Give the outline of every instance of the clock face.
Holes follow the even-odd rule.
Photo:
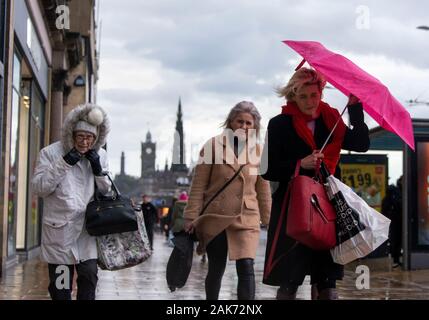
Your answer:
[[[150,148],[146,148],[146,150],[145,150],[147,154],[151,154],[152,153],[152,149]]]

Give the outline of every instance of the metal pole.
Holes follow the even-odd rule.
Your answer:
[[[409,153],[409,149],[405,143],[403,143],[403,170],[402,193],[402,237],[403,259],[403,270],[410,270],[410,260],[409,237],[409,226],[410,220],[408,216],[408,190],[411,190],[410,185],[409,186],[410,180],[409,175],[411,174],[410,165]]]
[[[341,119],[345,112],[347,108],[347,106],[346,106],[340,115],[340,116],[337,121],[335,125],[331,131],[328,137],[322,147],[320,151],[320,153],[323,153],[323,151],[326,146],[328,142],[335,130],[341,120]]]

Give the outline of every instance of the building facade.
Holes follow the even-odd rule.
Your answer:
[[[20,261],[37,256],[39,251],[42,214],[42,201],[32,193],[30,181],[39,151],[47,145],[60,139],[62,123],[65,115],[77,105],[87,102],[95,102],[98,63],[97,58],[95,36],[95,1],[87,0],[45,0],[41,1],[27,0],[7,0],[0,2],[1,11],[0,18],[0,139],[1,154],[0,169],[0,217],[1,245],[0,250],[1,270]]]

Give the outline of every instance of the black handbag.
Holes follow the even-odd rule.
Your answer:
[[[130,199],[122,196],[110,176],[107,174],[107,176],[111,182],[114,195],[110,196],[103,196],[99,194],[96,184],[95,185],[94,200],[87,205],[86,214],[86,229],[90,236],[98,236],[128,232],[130,232],[138,230],[137,218]]]
[[[167,264],[166,273],[166,278],[168,286],[171,292],[175,292],[176,288],[181,288],[185,285],[190,273],[193,261],[194,241],[190,235],[184,231],[175,234],[174,238],[171,240],[174,244],[174,248],[171,254]]]
[[[173,241],[174,247],[167,264],[166,273],[166,278],[168,286],[171,292],[175,292],[176,288],[181,288],[185,285],[190,273],[192,267],[194,246],[194,242],[198,241],[194,231],[192,234],[182,231],[174,234]],[[221,192],[225,190],[240,173],[245,165],[242,165],[232,178],[226,182],[222,188],[218,190],[214,196],[205,204],[199,215],[203,215],[206,209]]]

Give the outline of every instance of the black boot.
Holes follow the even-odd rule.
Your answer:
[[[320,291],[318,296],[318,300],[338,300],[338,294],[336,289],[334,288],[328,288]]]
[[[282,286],[278,289],[276,299],[279,300],[296,300],[297,291],[298,287],[296,286],[290,286],[284,287],[286,286]]]
[[[254,259],[240,259],[242,260],[237,260],[236,265],[237,272],[238,276],[238,283],[237,292],[238,300],[255,300],[255,286],[254,263]]]
[[[209,300],[218,300],[221,287],[223,272],[209,272],[206,278],[205,283],[206,299]]]
[[[311,300],[318,300],[318,289],[316,284],[312,284],[314,285],[311,285]]]
[[[318,296],[317,299],[320,300],[338,300],[338,294],[336,288],[336,280],[334,279],[325,279],[325,280],[318,282],[317,285]]]

